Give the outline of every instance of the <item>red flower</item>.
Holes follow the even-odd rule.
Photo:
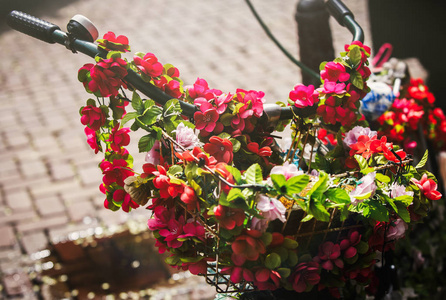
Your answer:
[[[191,152],[187,150],[182,153],[180,153],[176,152],[175,154],[178,158],[188,162],[192,162],[196,160],[194,159],[197,158],[202,161],[203,161],[204,165],[211,167],[215,165],[217,163],[216,159],[212,156],[208,157],[203,151],[202,149],[198,147],[194,147],[194,148],[191,154]]]
[[[131,199],[131,196],[122,189],[117,189],[113,194],[113,198],[114,202],[120,204],[123,211],[128,212],[133,208],[134,209],[138,208],[140,204],[138,204]]]
[[[120,186],[124,186],[124,179],[130,176],[134,175],[134,173],[128,166],[127,162],[123,159],[116,159],[111,162],[109,161],[104,161],[99,165],[104,174],[103,181],[105,185],[109,185],[115,183]]]
[[[272,155],[272,151],[271,151],[270,147],[263,147],[259,149],[259,144],[254,142],[252,142],[247,145],[248,150],[255,154],[256,154],[262,157],[267,157]]]
[[[112,130],[112,132],[108,140],[108,141],[112,143],[110,145],[112,150],[116,152],[119,152],[122,147],[129,145],[130,141],[130,137],[128,133],[131,130],[128,128],[123,128],[119,129],[120,124],[118,123]]]
[[[157,77],[161,75],[163,71],[163,64],[159,63],[157,58],[154,54],[150,53],[146,53],[142,58],[136,55],[134,56],[133,60],[135,64],[139,71],[148,76],[153,77]]]
[[[233,158],[233,146],[231,142],[227,139],[223,139],[219,137],[215,136],[212,136],[209,140],[210,143],[205,144],[203,148],[206,152],[215,157],[215,159],[219,162],[223,162],[228,164],[232,162]]]
[[[173,209],[168,210],[166,207],[162,206],[156,206],[153,211],[154,213],[152,218],[148,220],[148,228],[153,231],[162,229],[167,227],[167,224],[170,219],[174,219],[175,217],[175,210]]]
[[[267,268],[259,268],[255,273],[255,283],[256,287],[260,290],[275,290],[280,287],[280,282],[281,276],[277,271],[271,270]]]
[[[417,185],[421,192],[427,199],[432,200],[438,200],[442,197],[441,193],[437,191],[437,184],[434,180],[427,178],[427,174],[423,174],[421,180],[417,180],[414,178],[411,179],[412,182]]]
[[[130,50],[129,42],[127,37],[123,35],[116,36],[113,32],[110,31],[105,34],[104,33],[103,39],[97,40],[99,47],[100,47],[108,51],[112,51],[129,52]]]
[[[105,124],[106,120],[106,116],[104,112],[100,108],[90,105],[86,105],[88,106],[83,107],[81,113],[82,114],[81,121],[82,125],[86,125],[95,131],[99,130],[99,128]]]
[[[221,205],[219,205],[214,208],[214,215],[219,222],[220,226],[221,226],[226,229],[231,230],[235,228],[237,226],[242,226],[244,222],[245,218],[245,214],[243,209],[231,208]]]
[[[241,259],[245,259],[251,261],[256,261],[259,257],[260,254],[263,254],[267,251],[263,242],[260,238],[263,234],[257,230],[248,230],[250,229],[244,231],[245,234],[240,234],[242,235],[237,236],[231,247],[235,256]]]
[[[212,132],[216,126],[216,122],[218,121],[219,116],[217,111],[211,104],[207,103],[203,103],[200,107],[200,111],[198,111],[194,113],[194,117],[196,124],[196,128],[199,130],[204,130],[207,132]]]
[[[191,210],[198,209],[199,209],[199,204],[197,196],[193,188],[190,187],[184,184],[183,185],[183,190],[181,194],[180,199],[182,201],[187,205],[187,209]]]
[[[118,89],[123,85],[125,85],[122,79],[127,75],[127,71],[126,67],[127,63],[126,61],[120,58],[114,57],[116,58],[104,59],[100,60],[98,63],[90,68],[90,74],[91,80],[87,77],[81,77],[86,72],[81,70],[87,70],[91,65],[84,65],[84,67],[79,70],[79,78],[89,90],[93,93],[99,92],[99,96],[106,97],[114,96],[118,95]],[[81,80],[85,78],[85,80]]]
[[[297,292],[303,292],[310,288],[319,283],[320,279],[319,270],[319,263],[312,261],[308,262],[303,262],[298,264],[290,278],[293,288]]]
[[[166,199],[170,197],[168,190],[170,186],[170,180],[165,169],[162,166],[158,165],[157,167],[158,171],[154,171],[153,173],[156,177],[153,180],[154,187],[158,189],[159,191],[160,197]]]
[[[216,165],[214,170],[220,174],[222,176],[223,176],[228,183],[233,184],[235,183],[235,181],[232,174],[230,173],[226,167],[227,165],[228,164],[222,162],[217,164]],[[222,190],[227,194],[228,194],[231,187],[224,183],[222,183]]]
[[[246,268],[242,267],[245,261],[245,259],[235,256],[237,255],[232,254],[231,258],[235,266],[231,266],[222,268],[221,273],[224,274],[231,275],[230,278],[231,282],[235,283],[239,283],[243,280],[250,282],[254,281],[255,278],[253,272],[248,268]]]
[[[361,240],[361,234],[357,231],[350,231],[348,238],[345,239],[340,242],[340,248],[343,253],[344,258],[348,258],[346,259],[353,258],[357,253],[357,249],[353,246],[356,246]]]
[[[183,245],[183,241],[178,240],[179,236],[183,233],[183,227],[185,224],[184,218],[185,217],[181,216],[177,219],[173,218],[167,221],[167,228],[161,229],[159,232],[160,235],[166,239],[163,240],[167,243],[168,247],[174,248],[178,248],[182,246]]]

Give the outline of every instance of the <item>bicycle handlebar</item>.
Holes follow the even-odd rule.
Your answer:
[[[23,33],[41,40],[48,43],[58,43],[64,45],[73,52],[80,52],[94,58],[95,56],[106,57],[107,52],[99,47],[94,43],[78,39],[74,39],[64,32],[56,25],[19,11],[12,11],[7,17],[7,24],[12,28]],[[354,39],[363,42],[364,37],[362,29],[354,20],[352,12],[339,0],[329,0],[326,4],[330,12],[342,26],[346,26],[354,35]],[[316,105],[311,107],[302,108],[292,107],[281,107],[275,104],[265,105],[263,118],[270,124],[282,120],[291,119],[295,115],[302,117],[306,117],[316,112]],[[128,69],[128,75],[123,79],[128,83],[159,104],[163,105],[169,100],[173,98],[155,86],[142,80],[138,73]],[[192,117],[198,109],[195,105],[183,101],[179,101],[184,115]]]

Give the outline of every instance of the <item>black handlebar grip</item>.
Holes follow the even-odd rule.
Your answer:
[[[348,15],[353,17],[353,13],[350,10],[342,1],[338,0],[329,0],[326,4],[327,8],[329,11],[330,15],[332,15],[337,21],[337,22],[343,26],[345,26],[344,18]]]
[[[55,43],[52,37],[52,33],[56,30],[60,30],[60,28],[56,25],[27,14],[19,11],[11,11],[7,17],[7,24],[12,28],[16,30],[36,38],[49,43]]]

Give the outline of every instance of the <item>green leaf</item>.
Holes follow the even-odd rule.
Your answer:
[[[146,109],[143,114],[139,119],[142,122],[147,125],[151,125],[153,124],[161,118],[162,113],[162,109],[159,107],[154,105],[154,106],[151,107]]]
[[[376,180],[377,180],[384,183],[389,183],[391,181],[390,177],[389,177],[385,175],[380,173],[376,173],[376,178],[375,176]]]
[[[399,202],[395,202],[395,203],[398,208],[398,214],[404,222],[409,223],[410,223],[411,220],[409,212],[407,208],[403,203]]]
[[[426,150],[422,158],[418,164],[417,164],[415,168],[418,169],[424,167],[428,159],[428,150]]]
[[[169,99],[163,107],[163,117],[169,117],[175,115],[177,116],[181,114],[182,110],[181,111],[181,106],[178,99]]]
[[[360,168],[360,170],[364,170],[364,169],[368,168],[368,164],[366,159],[360,155],[354,155],[354,157],[358,163]]]
[[[369,214],[370,218],[382,222],[388,222],[389,220],[389,213],[386,207],[378,200],[369,200],[371,201],[367,201],[367,202],[369,206]]]
[[[350,79],[353,85],[359,89],[362,90],[364,86],[364,82],[362,77],[360,73],[357,71],[356,71],[352,73]]]
[[[352,67],[354,68],[360,63],[361,59],[361,51],[359,47],[360,46],[353,46],[355,47],[351,47],[350,51],[348,52],[348,56],[350,59],[351,64],[352,62]]]
[[[309,176],[304,174],[305,175],[301,175],[295,176],[286,181],[287,193],[289,195],[297,194],[303,190],[308,184],[310,179]]]
[[[312,196],[311,197],[316,199],[321,200],[324,192],[326,191],[329,177],[328,177],[327,173],[323,172],[320,172],[320,176],[319,179],[314,185],[308,193],[307,196],[308,197]]]
[[[358,253],[363,254],[364,254],[369,250],[369,246],[367,242],[363,241],[360,241],[358,245],[356,246]]]
[[[288,251],[288,255],[287,264],[291,266],[296,266],[299,260],[298,261],[298,257],[295,251],[290,251],[292,250]]]
[[[349,195],[344,189],[338,188],[334,188],[336,189],[328,189],[324,194],[326,198],[335,203],[340,204],[346,204],[351,203],[351,200]]]
[[[397,214],[398,212],[398,208],[394,201],[394,200],[389,197],[384,197],[387,203],[389,203],[389,204],[393,209]]]
[[[322,170],[328,173],[330,173],[330,164],[328,160],[325,156],[320,153],[317,153],[315,159],[316,168],[320,170]]]
[[[236,168],[229,165],[226,165],[226,169],[231,173],[236,183],[239,184],[241,183],[241,172]]]
[[[282,187],[285,186],[286,186],[286,179],[284,175],[282,174],[271,174],[270,177],[274,187],[279,193],[284,194],[286,193],[286,191],[282,191]]]
[[[129,121],[137,117],[138,115],[138,113],[136,112],[130,112],[128,113],[122,118],[121,125],[123,125],[127,123]]]
[[[138,143],[139,152],[141,153],[150,151],[155,143],[156,139],[150,135],[146,135],[142,137],[141,137]]]
[[[406,195],[402,195],[402,196],[395,197],[394,200],[397,204],[398,202],[401,203],[407,207],[413,202],[413,196]]]
[[[327,222],[330,220],[330,214],[325,208],[322,203],[312,198],[310,201],[309,210],[312,215],[318,220],[322,221]]]
[[[281,268],[277,269],[277,271],[280,275],[282,279],[284,279],[288,278],[291,273],[291,270],[288,268]],[[297,262],[296,263],[297,265]]]
[[[271,244],[272,240],[272,234],[268,232],[265,232],[261,237],[261,239],[265,246],[267,246]]]
[[[137,92],[133,92],[131,106],[132,104],[133,109],[139,113],[142,114],[144,110],[144,105],[138,93]]]
[[[240,141],[236,140],[238,139],[232,138],[230,139],[229,139],[233,146],[233,152],[235,153],[239,151],[241,147],[241,145]]]
[[[289,238],[285,238],[283,242],[282,246],[288,249],[296,249],[298,246],[298,242],[295,240]]]
[[[246,171],[245,173],[245,177],[248,184],[252,184],[261,183],[263,180],[262,171],[260,165],[256,163],[256,164],[251,165]]]
[[[264,265],[268,268],[268,269],[273,270],[277,268],[281,265],[281,259],[279,255],[275,253],[270,253],[265,259]]]
[[[248,204],[247,206],[245,197],[240,189],[234,188],[229,191],[229,192],[225,200],[227,204],[223,204],[220,198],[220,204],[234,208],[238,208],[249,209]]]
[[[183,173],[183,168],[181,166],[177,165],[172,165],[167,172],[167,174],[174,176],[178,175]]]

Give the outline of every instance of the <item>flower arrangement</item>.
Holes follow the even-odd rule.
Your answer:
[[[100,189],[105,195],[104,207],[108,209],[129,211],[142,206],[152,212],[147,226],[153,232],[159,252],[169,252],[168,264],[206,277],[208,283],[216,286],[218,292],[240,292],[283,288],[301,293],[317,289],[327,289],[334,296],[357,290],[356,285],[366,287],[373,292],[373,267],[377,259],[375,252],[392,249],[396,241],[403,237],[408,226],[426,216],[432,201],[440,199],[434,176],[420,169],[427,158],[414,167],[409,156],[404,151],[370,129],[359,111],[359,101],[368,91],[366,80],[371,75],[367,66],[370,49],[358,41],[345,46],[345,51],[334,61],[321,64],[322,87],[296,85],[289,95],[288,106],[292,113],[290,146],[282,150],[272,132],[284,130],[290,120],[280,120],[270,125],[264,118],[264,92],[238,89],[233,94],[210,88],[204,79],[197,79],[193,85],[185,86],[179,77],[179,71],[170,64],[161,64],[153,53],[137,53],[129,63],[121,54],[130,50],[127,38],[109,32],[98,42],[98,46],[108,51],[107,57],[96,57],[96,64],[86,64],[79,71],[78,78],[93,96],[80,111],[88,143],[94,151],[105,153],[99,166],[104,176]],[[162,107],[150,99],[143,99],[126,79],[129,70],[138,73],[144,81],[159,88],[172,98]],[[132,157],[125,148],[131,142],[130,133],[139,130],[146,132],[138,141],[139,151],[147,153],[141,173],[134,171]],[[193,104],[198,108],[190,119],[182,115],[180,100]],[[312,108],[312,113],[305,117],[299,117],[301,108]],[[126,88],[133,94],[129,99],[125,92]]]
[[[411,137],[416,136],[420,127],[424,134],[436,150],[446,150],[446,118],[442,109],[435,106],[435,97],[424,83],[422,79],[411,78],[409,84],[402,91],[400,95],[394,102],[388,111],[387,111],[377,119],[379,131],[395,143],[404,144],[405,148],[410,151],[417,147],[417,142]]]

